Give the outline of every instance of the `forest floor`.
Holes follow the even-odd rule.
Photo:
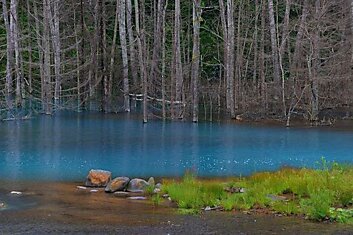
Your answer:
[[[134,201],[118,198],[111,194],[100,192],[93,193],[76,189],[79,183],[63,183],[1,182],[0,199],[7,198],[9,193],[13,190],[22,192],[18,199],[33,202],[30,207],[22,207],[18,206],[13,209],[0,211],[0,234],[45,234],[49,233],[60,234],[64,233],[87,234],[284,234],[351,234],[353,230],[352,226],[333,223],[316,223],[295,217],[280,217],[273,214],[245,214],[237,211],[229,212],[210,211],[195,215],[182,215],[178,213],[177,209],[162,205],[156,206],[149,201]]]

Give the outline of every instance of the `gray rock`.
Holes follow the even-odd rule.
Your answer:
[[[134,179],[132,179],[129,183],[127,187],[127,191],[130,192],[143,192],[146,187],[149,186],[148,182],[144,181],[146,180],[136,178]]]
[[[90,170],[85,183],[85,186],[92,187],[103,187],[107,186],[107,185],[111,179],[111,172],[102,170]]]
[[[129,197],[126,199],[133,200],[145,200],[148,198],[141,196],[137,196],[135,197]]]
[[[268,197],[266,198],[268,198],[273,201],[283,201],[287,200],[287,198],[283,196],[273,195],[274,194],[270,194],[266,196]]]
[[[160,189],[161,189],[162,185],[161,183],[157,183],[155,186],[155,188]]]
[[[153,177],[150,177],[147,182],[148,182],[149,185],[154,186],[155,186],[155,181]]]
[[[109,182],[105,189],[105,192],[110,192],[123,191],[127,186],[130,180],[128,177],[117,177]]]
[[[156,188],[152,191],[156,194],[161,192],[161,189],[157,188]]]
[[[126,198],[131,196],[130,193],[126,192],[123,192],[119,191],[117,192],[116,193],[115,191],[114,196],[121,198]]]
[[[81,186],[77,186],[76,185],[77,189],[82,190],[87,190],[87,187]]]

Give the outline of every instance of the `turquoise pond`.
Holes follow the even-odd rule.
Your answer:
[[[320,160],[323,156],[330,161],[353,163],[353,132],[314,128],[286,128],[282,127],[241,125],[226,123],[208,123],[170,122],[152,121],[144,125],[140,120],[123,115],[107,115],[96,113],[63,113],[52,117],[42,116],[26,121],[12,121],[0,123],[0,178],[7,180],[39,180],[60,181],[83,180],[91,168],[106,169],[112,171],[114,176],[124,175],[145,177],[152,176],[162,176],[166,177],[181,176],[186,170],[191,169],[200,176],[207,177],[219,177],[237,175],[247,175],[259,171],[275,170],[283,166],[304,167],[317,167]]]

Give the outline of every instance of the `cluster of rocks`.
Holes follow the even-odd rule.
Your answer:
[[[148,181],[143,179],[135,178],[131,179],[128,177],[117,177],[112,179],[112,174],[110,171],[100,170],[90,170],[86,179],[85,183],[85,187],[77,186],[81,189],[84,189],[86,187],[105,188],[105,192],[109,193],[113,193],[119,197],[127,197],[131,199],[145,199],[142,197],[136,197],[136,195],[142,195],[149,186],[153,187],[153,192],[155,193],[160,192],[161,185],[160,183],[156,184],[154,178],[150,177]]]

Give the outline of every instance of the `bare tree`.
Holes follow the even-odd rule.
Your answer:
[[[176,93],[175,99],[180,102],[182,99],[183,76],[183,71],[181,57],[181,48],[180,35],[181,27],[180,4],[180,0],[176,0],[175,3],[175,8],[174,29],[174,51],[173,49],[174,56],[175,76],[175,95]],[[178,117],[181,117],[179,112]]]
[[[2,0],[3,10],[3,15],[6,31],[6,37],[7,45],[6,54],[7,58],[6,69],[6,96],[7,106],[11,109],[13,105],[12,104],[12,97],[11,99],[13,82],[12,75],[12,71],[13,55],[12,32],[10,28],[10,23],[8,11],[7,4],[6,0]]]
[[[198,92],[199,77],[200,63],[200,31],[201,11],[200,0],[193,0],[193,45],[192,64],[192,68],[191,75],[193,91],[193,122],[198,122],[198,110],[199,112],[198,105],[199,101]]]
[[[52,0],[54,1],[49,1],[49,16],[50,20],[49,23],[51,34],[51,40],[53,47],[54,58],[55,80],[55,84],[54,97],[55,105],[59,104],[60,95],[61,79],[61,50],[60,29],[60,24],[59,13],[60,9],[59,4],[60,0]]]
[[[119,20],[119,29],[120,41],[122,57],[123,67],[123,82],[124,102],[124,109],[126,112],[130,112],[130,108],[129,89],[128,66],[128,54],[126,36],[126,0],[120,0],[119,3],[120,8],[118,16]]]
[[[269,21],[270,31],[271,41],[272,53],[273,71],[273,75],[276,85],[278,85],[280,80],[280,70],[278,52],[277,34],[277,30],[276,28],[274,12],[273,4],[273,0],[268,0],[268,7]]]

